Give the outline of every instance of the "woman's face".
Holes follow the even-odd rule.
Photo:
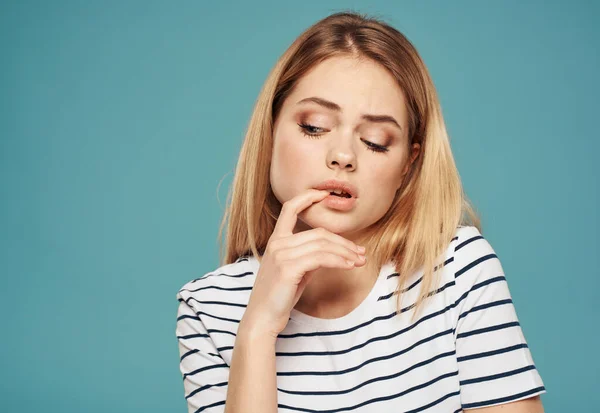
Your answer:
[[[351,210],[343,211],[329,207],[322,201],[314,204],[300,213],[295,232],[320,227],[350,239],[357,239],[363,229],[378,221],[388,210],[405,174],[418,151],[418,144],[409,152],[407,130],[407,112],[404,95],[392,76],[385,68],[370,60],[362,61],[347,57],[333,57],[317,65],[302,77],[284,103],[274,126],[274,143],[270,174],[271,186],[276,197],[282,204],[305,190],[313,188],[325,180],[334,179],[351,183],[357,189],[357,196]]]

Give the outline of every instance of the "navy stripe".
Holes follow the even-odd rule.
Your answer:
[[[236,333],[230,331],[215,329],[206,329],[207,333],[219,333],[231,335],[235,337],[237,336]],[[191,316],[193,315],[184,315],[177,318],[177,321],[180,321],[184,319],[189,318],[199,322],[202,323],[202,321],[197,315]],[[204,328],[204,326],[201,327]]]
[[[520,349],[524,348],[528,348],[528,345],[525,343],[520,344],[486,352],[476,353],[456,358],[458,362],[466,361],[474,359],[487,357],[496,355],[506,353]]]
[[[529,395],[533,395],[536,393],[545,391],[545,387],[541,386],[524,392],[500,398],[483,401],[480,402],[468,403],[462,405],[463,409],[483,407],[489,405],[493,404],[509,402],[517,399],[524,398]]]
[[[200,387],[196,389],[186,396],[185,395],[185,399],[192,397],[199,392],[213,387],[220,387],[227,386],[228,384],[227,380],[226,382],[223,382],[215,384],[211,384]]]
[[[221,320],[226,321],[237,323],[239,324],[241,320],[231,319],[223,317],[216,316],[205,312],[199,311],[195,311],[193,310],[198,317],[200,314],[205,315],[209,317]],[[188,301],[194,297],[190,297],[184,302],[189,305]],[[196,301],[199,301],[197,300],[193,299]]]
[[[201,321],[199,317],[195,315],[183,315],[178,317],[177,316],[177,321],[179,321],[188,318],[199,321]]]
[[[450,281],[440,288],[427,294],[427,297],[430,297],[444,291],[447,288],[455,285],[455,281]]]
[[[456,284],[455,283],[454,281],[450,281],[440,288],[436,290],[429,292],[427,296],[429,297],[443,291],[447,288]],[[380,301],[385,300],[390,298],[394,295],[398,295],[398,293],[399,292],[395,291],[391,293],[383,296],[380,296],[377,301]]]
[[[458,375],[458,371],[444,374],[425,383],[413,387],[393,395],[371,399],[356,405],[340,408],[333,410],[319,410],[319,413],[324,413],[346,411],[353,410],[376,402],[394,399],[405,395],[409,393],[429,386],[437,382],[446,378],[456,376]],[[278,404],[278,408],[284,408],[297,411],[310,412],[314,412],[314,410]],[[442,398],[435,401],[432,405],[436,404],[453,395],[457,395],[460,393],[456,392],[445,396]],[[422,407],[418,409],[424,410],[427,407]],[[421,410],[413,410],[413,412],[419,411]]]
[[[460,391],[456,391],[448,394],[427,405],[423,406],[419,408],[404,412],[407,413],[415,413],[423,411],[430,408],[453,396],[458,396],[460,395]],[[456,411],[460,411],[463,409],[460,409]]]
[[[473,312],[474,312],[489,308],[506,304],[510,304],[512,303],[512,299],[503,299],[505,300],[500,300],[491,302],[477,306],[473,307],[469,310],[462,313],[458,318],[459,320],[464,317]]]
[[[201,304],[207,304],[222,305],[245,308],[248,306],[244,304],[226,302],[218,301],[201,301],[197,299],[194,297],[189,297],[186,301],[189,305],[189,300],[193,300]]]
[[[193,349],[181,356],[180,361],[180,362],[184,360],[183,359],[189,355],[196,353],[200,351],[199,349]],[[208,335],[196,334],[198,335],[186,336],[178,336],[177,338],[183,338],[204,337],[209,337]],[[205,353],[207,354],[218,358],[222,360],[224,359],[218,354],[212,353],[208,352],[210,353]]]
[[[455,272],[455,278],[457,278],[465,272],[479,264],[487,260],[496,258],[497,260],[497,255],[492,253],[484,256],[482,256],[472,262],[461,269]]]
[[[196,410],[194,413],[199,413],[207,409],[218,406],[225,405],[226,402],[224,401],[220,401],[209,405],[204,406]]]
[[[207,332],[210,333],[221,333],[231,335],[235,337],[237,337],[236,333],[229,331],[214,329],[208,329]]]
[[[521,368],[492,375],[484,376],[471,379],[461,380],[460,383],[461,386],[495,380],[512,376],[531,370],[535,370],[535,365],[530,365]]]
[[[198,349],[193,349],[191,350],[180,357],[180,362],[189,355],[193,354],[199,351]]]
[[[476,290],[485,286],[496,282],[505,281],[505,277],[503,276],[496,276],[498,277],[491,278],[474,285],[466,292],[460,297],[459,297],[455,303],[455,307],[457,305],[468,296],[468,294]]]
[[[455,247],[455,251],[459,250],[460,249],[466,245],[476,240],[485,238],[481,235],[477,235],[467,240],[466,240],[459,244]]]
[[[410,346],[395,353],[367,360],[356,366],[342,370],[334,371],[309,371],[277,372],[277,376],[317,376],[340,375],[355,371],[363,367],[368,364],[379,361],[391,359],[406,353],[423,344],[454,332],[454,329],[448,329],[418,341]],[[371,341],[381,340],[385,340],[385,337],[380,337],[375,339],[370,340],[363,344],[347,350],[331,352],[315,352],[285,353],[282,355],[291,356],[316,355],[325,355],[323,356],[342,354],[356,349],[362,347]],[[276,353],[276,356],[281,356],[282,353]]]
[[[360,328],[365,327],[375,322],[390,319],[397,315],[398,311],[395,311],[390,314],[383,316],[378,316],[366,322],[362,323],[350,328],[344,330],[322,331],[317,331],[304,333],[284,334],[278,334],[278,338],[288,339],[292,338],[301,337],[324,336],[331,336],[347,334]]]
[[[394,273],[388,275],[386,279],[389,279],[395,277],[399,277],[399,273],[398,272],[394,272]]]
[[[450,263],[454,261],[454,257],[449,257],[444,263],[444,267]],[[399,273],[395,272],[387,276],[387,279],[390,279],[394,277],[399,277]],[[413,283],[406,291],[409,290],[419,283],[422,279],[422,276],[421,278]],[[438,270],[438,269],[442,267],[440,265],[436,265],[435,267],[434,265],[434,272]]]
[[[393,277],[399,277],[399,273],[398,272],[394,272],[394,273],[387,276],[387,280]],[[422,280],[422,277],[418,280],[406,290],[407,291],[413,288]],[[444,266],[454,261],[454,257],[451,257],[444,262]],[[454,236],[450,241],[450,244],[458,239],[458,236]],[[438,265],[434,267],[434,272],[438,269]],[[405,291],[401,291],[404,292],[406,292]]]
[[[208,334],[204,334],[198,333],[197,334],[193,334],[182,336],[177,336],[177,339],[186,339],[202,337],[208,338],[209,337]]]
[[[217,319],[224,321],[227,321],[240,324],[240,320],[232,319],[227,318],[223,317],[216,316],[205,312],[199,311],[198,312],[194,312],[199,316],[200,315],[205,315],[205,316]]]
[[[507,328],[518,326],[520,325],[518,321],[513,321],[515,322],[510,322],[491,326],[466,332],[460,333],[456,337],[457,339],[462,338],[468,337],[474,335],[481,334],[493,331],[501,330]]]
[[[187,373],[183,375],[183,379],[184,381],[186,377],[194,375],[203,371],[205,371],[218,368],[229,368],[229,366],[228,365],[223,363],[224,364],[218,364],[206,366],[195,370],[191,372]]]
[[[395,291],[389,294],[384,296],[379,296],[378,301],[387,299],[391,297],[393,295],[398,295],[399,291],[401,294],[409,291],[423,281],[423,276],[421,276],[421,277],[408,287],[398,291]],[[450,263],[454,261],[454,257],[452,257],[445,261],[444,265],[448,265]],[[389,275],[388,279],[395,275],[397,275],[397,273]],[[434,273],[438,268],[437,265],[434,269]]]
[[[417,363],[410,367],[394,374],[385,376],[376,377],[360,384],[349,389],[332,391],[298,391],[286,390],[278,388],[278,390],[284,393],[299,395],[337,395],[350,393],[362,387],[375,382],[388,380],[399,377],[419,367],[424,366],[442,358],[452,356],[456,354],[454,350],[446,353],[439,354],[427,360]]]

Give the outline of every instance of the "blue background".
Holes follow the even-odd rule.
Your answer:
[[[456,160],[467,193],[483,217],[483,231],[502,262],[525,335],[548,392],[543,398],[547,412],[594,411],[600,406],[598,340],[599,297],[598,242],[599,63],[598,2],[478,2],[414,1],[244,2],[162,1],[24,1],[0,3],[0,74],[0,230],[2,350],[0,354],[0,409],[4,412],[186,412],[175,330],[176,292],[186,282],[218,266],[217,233],[229,184],[256,96],[272,65],[298,34],[322,17],[348,8],[382,17],[403,32],[418,48],[436,83]]]

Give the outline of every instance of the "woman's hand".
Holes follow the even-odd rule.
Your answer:
[[[252,330],[258,328],[263,333],[271,334],[274,339],[287,325],[292,308],[296,305],[312,275],[312,271],[322,267],[331,268],[351,269],[355,266],[365,265],[364,250],[349,240],[322,228],[318,228],[293,234],[293,230],[300,212],[329,195],[328,191],[311,189],[291,199],[283,204],[281,212],[265,250],[241,325]]]

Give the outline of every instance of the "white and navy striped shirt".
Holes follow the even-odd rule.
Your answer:
[[[287,327],[280,333],[276,342],[277,396],[279,412],[459,412],[465,409],[502,404],[545,393],[544,384],[535,366],[518,320],[500,261],[491,246],[474,226],[459,226],[447,250],[439,287],[414,322],[409,321],[413,311],[404,311],[396,317],[396,296],[392,294],[398,284],[398,276],[392,263],[384,265],[372,290],[357,308],[341,318],[321,320],[293,309]],[[180,354],[180,365],[189,412],[224,412],[229,372],[237,329],[246,307],[259,265],[254,256],[242,258],[185,284],[177,294],[179,304],[176,331]],[[423,268],[411,276],[403,301],[403,309],[416,301]]]

